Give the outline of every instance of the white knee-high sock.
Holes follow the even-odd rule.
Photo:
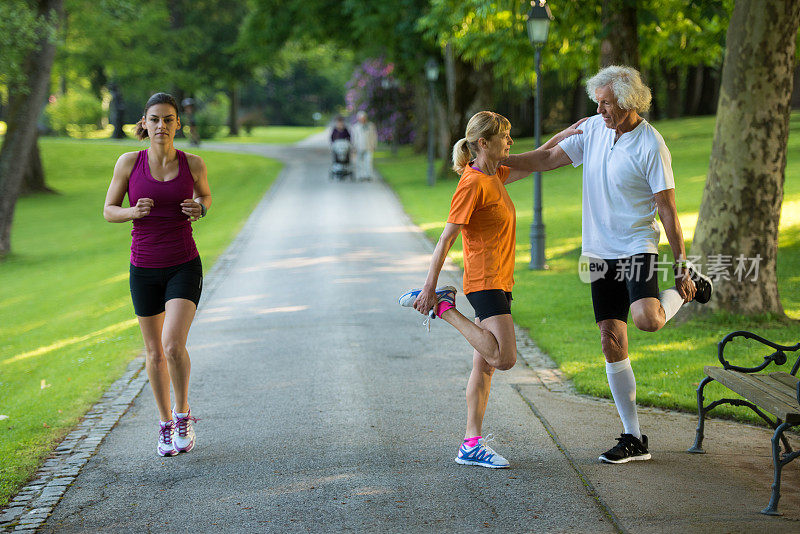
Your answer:
[[[606,367],[607,377],[614,401],[623,424],[625,433],[634,435],[637,439],[641,439],[641,435],[638,418],[636,403],[636,384],[629,357],[619,362],[606,362]]]
[[[659,293],[659,300],[665,313],[667,323],[678,311],[684,303],[684,299],[680,295],[676,289],[670,288]]]

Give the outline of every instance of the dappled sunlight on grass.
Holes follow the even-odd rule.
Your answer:
[[[791,227],[800,225],[800,200],[787,200],[785,199],[782,205],[780,224],[781,231],[782,231]]]
[[[599,370],[602,366],[602,370],[605,371],[605,365],[604,361],[594,362],[566,360],[561,363],[561,369],[569,376],[574,376],[589,370]]]
[[[100,285],[111,284],[120,282],[128,279],[129,275],[129,272],[120,272],[120,273],[109,277],[97,283]]]
[[[134,318],[111,325],[107,327],[82,336],[78,336],[62,339],[48,345],[31,350],[0,361],[0,364],[7,365],[29,358],[43,355],[56,350],[94,338],[117,333],[138,325],[138,321]]]
[[[433,230],[437,230],[441,232],[445,227],[446,222],[429,222],[418,225],[422,230],[427,232]]]

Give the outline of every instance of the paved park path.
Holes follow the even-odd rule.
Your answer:
[[[432,247],[408,221],[392,192],[382,183],[331,183],[327,178],[329,155],[321,135],[293,147],[224,147],[283,159],[288,164],[210,280],[188,340],[192,363],[191,407],[198,418],[195,451],[169,459],[155,456],[156,410],[148,384],[97,449],[41,529],[45,532],[646,532],[797,532],[800,528],[800,480],[797,463],[786,469],[781,518],[767,518],[757,513],[768,502],[771,469],[766,430],[716,421],[708,423],[707,456],[686,455],[696,421],[689,415],[643,409],[642,424],[650,436],[654,460],[618,466],[601,465],[595,460],[620,431],[611,403],[574,395],[521,333],[521,360],[512,371],[496,374],[484,431],[496,435],[496,449],[512,462],[511,470],[491,470],[457,465],[452,461],[463,435],[465,387],[471,364],[471,349],[453,328],[436,319],[429,334],[421,325],[422,315],[397,305],[397,295],[423,281]],[[442,279],[460,287],[460,274],[451,266]],[[457,306],[472,311],[461,294]],[[213,212],[200,224],[214,224]]]

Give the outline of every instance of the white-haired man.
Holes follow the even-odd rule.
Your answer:
[[[641,433],[636,407],[636,384],[628,354],[627,322],[629,311],[637,328],[651,332],[659,330],[687,301],[708,302],[713,289],[711,281],[687,262],[682,232],[677,213],[670,153],[662,137],[640,114],[650,109],[651,94],[635,69],[623,66],[611,66],[601,70],[587,82],[587,93],[597,104],[597,114],[580,125],[584,133],[566,138],[549,151],[547,168],[556,168],[570,163],[576,167],[583,164],[582,227],[582,259],[590,264],[591,291],[596,323],[599,327],[609,385],[624,428],[616,446],[599,456],[601,461],[611,463],[650,459],[647,437]],[[655,217],[658,212],[674,257],[675,287],[659,292],[657,263],[660,232]],[[506,163],[513,168],[527,169],[530,165],[531,152],[510,157]]]
[[[356,180],[371,180],[373,175],[373,154],[377,146],[377,133],[375,125],[368,120],[367,114],[364,110],[357,112],[357,121],[353,128],[353,143],[356,154]]]

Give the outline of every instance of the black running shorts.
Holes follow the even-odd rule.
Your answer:
[[[494,316],[511,313],[510,306],[512,300],[512,293],[497,289],[491,289],[473,292],[465,295],[474,309],[477,318],[481,320]]]
[[[186,299],[198,304],[201,297],[203,277],[201,260],[199,256],[189,261],[178,265],[162,268],[146,268],[130,265],[130,288],[135,314],[142,317],[157,315],[165,311],[165,303],[169,300],[176,298]]]
[[[643,298],[652,297],[658,298],[659,294],[658,280],[656,266],[657,254],[645,253],[626,258],[603,260],[609,265],[603,276],[591,283],[591,291],[596,323],[608,319],[617,319],[627,323],[630,306],[633,302]]]

